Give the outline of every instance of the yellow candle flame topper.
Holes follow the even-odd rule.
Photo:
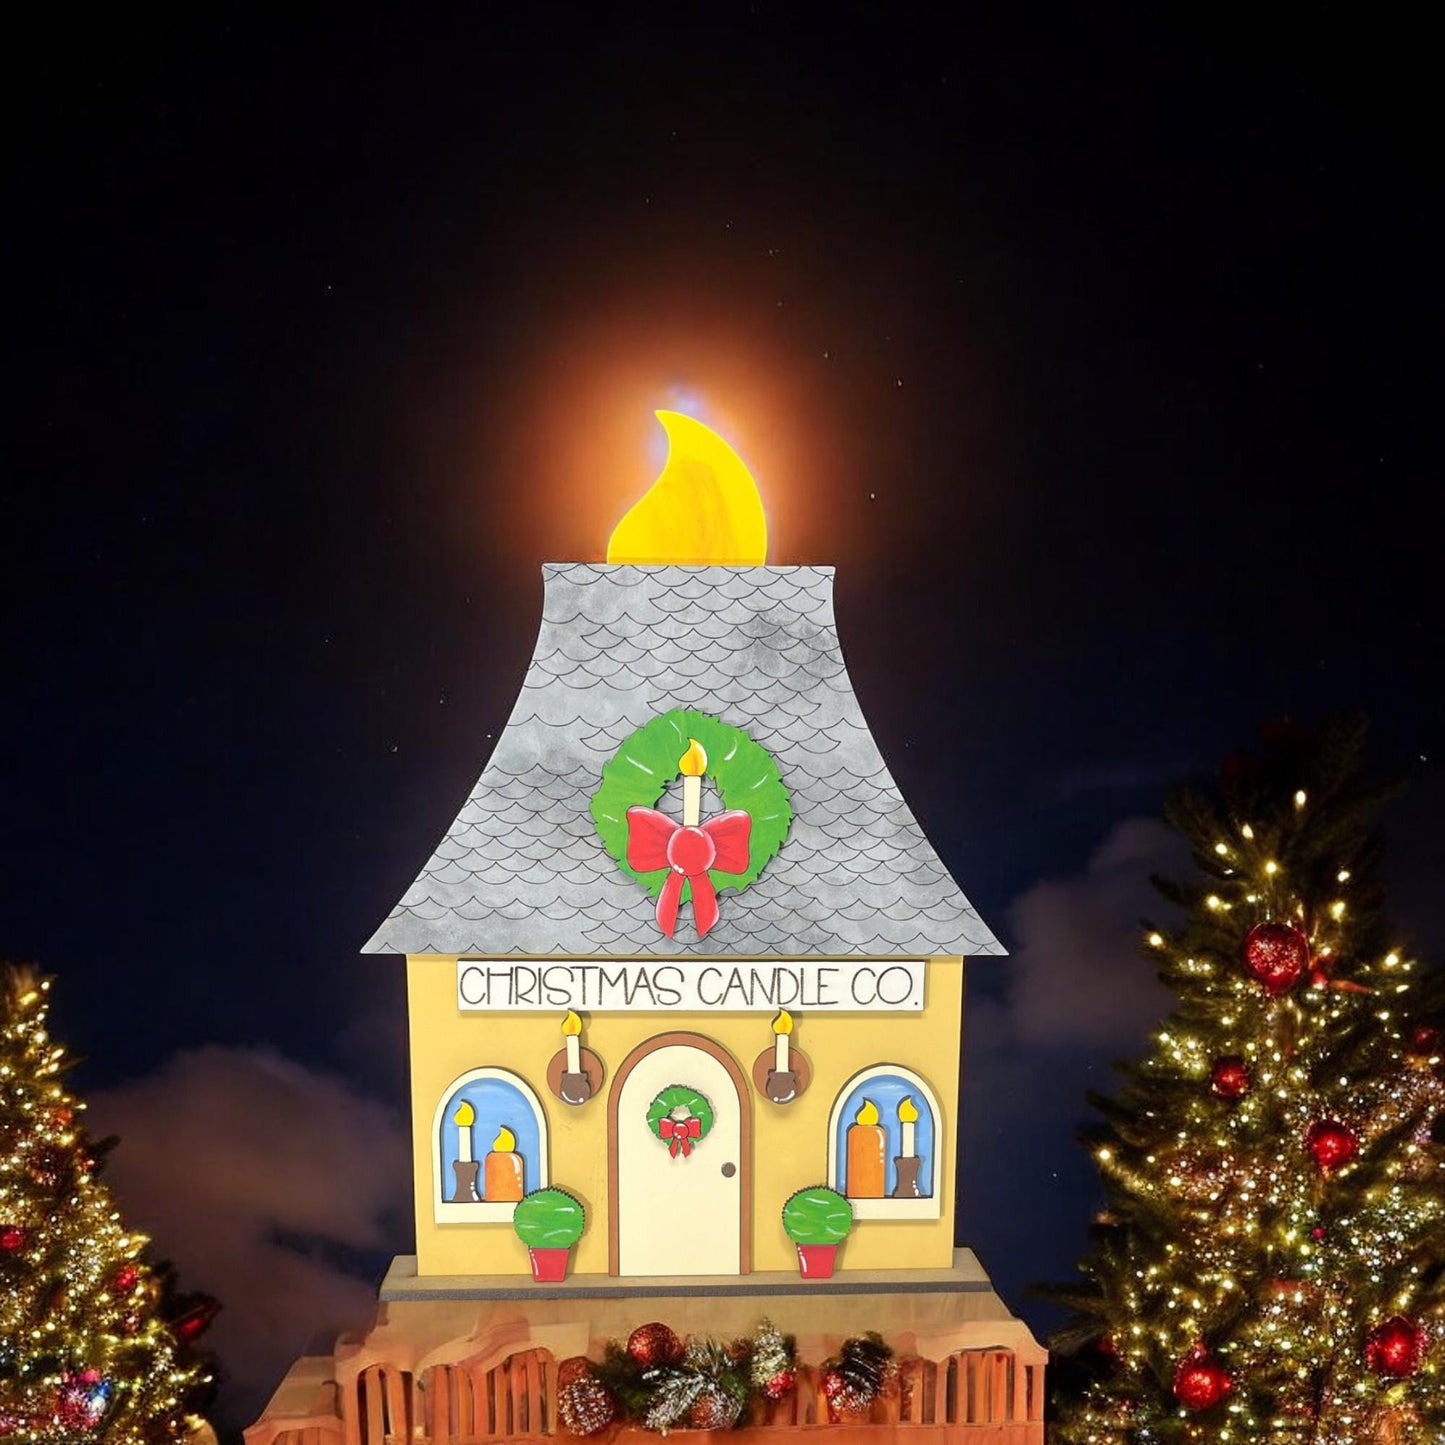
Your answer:
[[[662,472],[644,496],[623,516],[608,541],[608,563],[704,565],[762,565],[766,559],[766,521],[756,483],[732,447],[707,426],[681,413],[659,410],[655,414],[668,436],[669,452]]]
[[[870,1100],[865,1097],[862,1104],[855,1118],[855,1124],[865,1126],[875,1126],[879,1123],[880,1115],[877,1106]]]
[[[897,1116],[900,1121],[906,1123],[916,1122],[919,1118],[919,1111],[913,1103],[911,1096],[905,1096],[897,1107]]]
[[[575,1011],[569,1009],[561,1025],[561,1032],[566,1036],[580,1035],[582,1025],[581,1019]]]
[[[471,1127],[475,1122],[476,1115],[474,1107],[464,1099],[459,1105],[453,1116],[453,1122],[462,1127]]]
[[[494,1152],[511,1152],[515,1150],[516,1138],[513,1132],[507,1126],[501,1125],[491,1147]]]
[[[708,765],[708,756],[706,751],[696,739],[689,738],[689,746],[678,762],[679,770],[684,777],[699,777],[705,773]]]
[[[773,1033],[780,1035],[790,1035],[793,1030],[793,1020],[787,1009],[781,1009],[772,1024]]]

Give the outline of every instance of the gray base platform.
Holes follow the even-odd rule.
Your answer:
[[[570,1275],[559,1283],[538,1283],[523,1275],[454,1275],[417,1277],[415,1256],[396,1256],[378,1292],[382,1302],[533,1300],[588,1300],[657,1298],[822,1296],[945,1294],[992,1292],[988,1278],[971,1249],[956,1249],[951,1268],[903,1271],[849,1270],[841,1268],[830,1279],[804,1279],[795,1271],[766,1271],[737,1276],[616,1277],[604,1275]]]

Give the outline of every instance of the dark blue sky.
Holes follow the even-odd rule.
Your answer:
[[[1016,1306],[1026,1280],[1059,1274],[1082,1240],[1090,1187],[1069,1133],[1111,1056],[1138,1053],[1155,1004],[1130,935],[1161,840],[1150,827],[1167,781],[1208,770],[1271,718],[1363,709],[1375,718],[1376,762],[1414,779],[1391,819],[1396,914],[1418,943],[1440,951],[1438,548],[1438,184],[1425,56],[1385,23],[1317,16],[1308,32],[1165,23],[1107,10],[1066,22],[984,20],[945,32],[881,6],[803,15],[766,4],[693,19],[674,9],[533,21],[464,8],[384,21],[283,20],[232,8],[173,27],[127,16],[44,36],[27,56],[9,167],[7,537],[0,954],[37,959],[62,979],[56,1024],[81,1053],[83,1090],[137,1089],[182,1048],[270,1049],[385,1109],[405,1101],[400,969],[356,952],[448,825],[508,714],[536,631],[541,561],[602,552],[597,518],[652,480],[646,410],[686,392],[750,425],[785,561],[837,562],[840,628],[861,700],[905,793],[975,904],[1018,956],[971,970],[964,1229]],[[319,1258],[375,1260],[410,1243],[381,1198],[374,1233],[260,1216],[250,1227]]]

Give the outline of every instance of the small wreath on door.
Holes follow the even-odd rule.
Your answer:
[[[689,1157],[694,1144],[706,1138],[714,1124],[714,1111],[707,1097],[684,1085],[674,1084],[663,1090],[652,1100],[646,1115],[648,1126],[659,1141],[667,1145],[670,1154],[674,1159],[680,1154],[685,1158]]]

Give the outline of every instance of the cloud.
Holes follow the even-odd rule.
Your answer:
[[[154,1256],[175,1262],[182,1290],[206,1290],[221,1299],[224,1309],[205,1339],[220,1359],[225,1385],[215,1413],[229,1425],[250,1424],[296,1356],[328,1351],[337,1333],[367,1325],[376,1305],[376,1280],[365,1280],[338,1261],[357,1256],[383,1259],[395,1240],[410,1199],[409,1144],[395,1111],[359,1095],[341,1079],[303,1067],[272,1051],[208,1046],[179,1053],[152,1075],[91,1097],[87,1125],[96,1138],[115,1133],[122,1141],[108,1159],[106,1175],[128,1224],[152,1235]]]
[[[1157,820],[1129,819],[1112,828],[1077,874],[1043,880],[1020,893],[1007,910],[1011,957],[996,962],[1003,975],[992,988],[975,990],[966,1010],[965,1088],[960,1192],[964,1238],[978,1249],[1003,1296],[1043,1331],[1059,1322],[1058,1312],[1028,1296],[1028,1285],[1041,1279],[1068,1279],[1082,1247],[1096,1183],[1092,1163],[1074,1141],[1075,1129],[1088,1115],[1087,1090],[1113,1091],[1112,1059],[1143,1056],[1151,1029],[1168,1013],[1172,999],[1140,952],[1139,916],[1163,911],[1148,881],[1151,872],[1176,872],[1184,863],[1183,845]]]
[[[1095,850],[1082,874],[1037,882],[1014,901],[1009,910],[1010,931],[1015,942],[1010,966],[1009,1031],[1024,1045],[1126,1046],[1141,1053],[1147,1031],[1169,1010],[1171,998],[1140,951],[1139,916],[1160,913],[1163,905],[1149,883],[1150,874],[1178,867],[1183,854],[1177,838],[1158,820],[1135,818],[1121,821]]]

